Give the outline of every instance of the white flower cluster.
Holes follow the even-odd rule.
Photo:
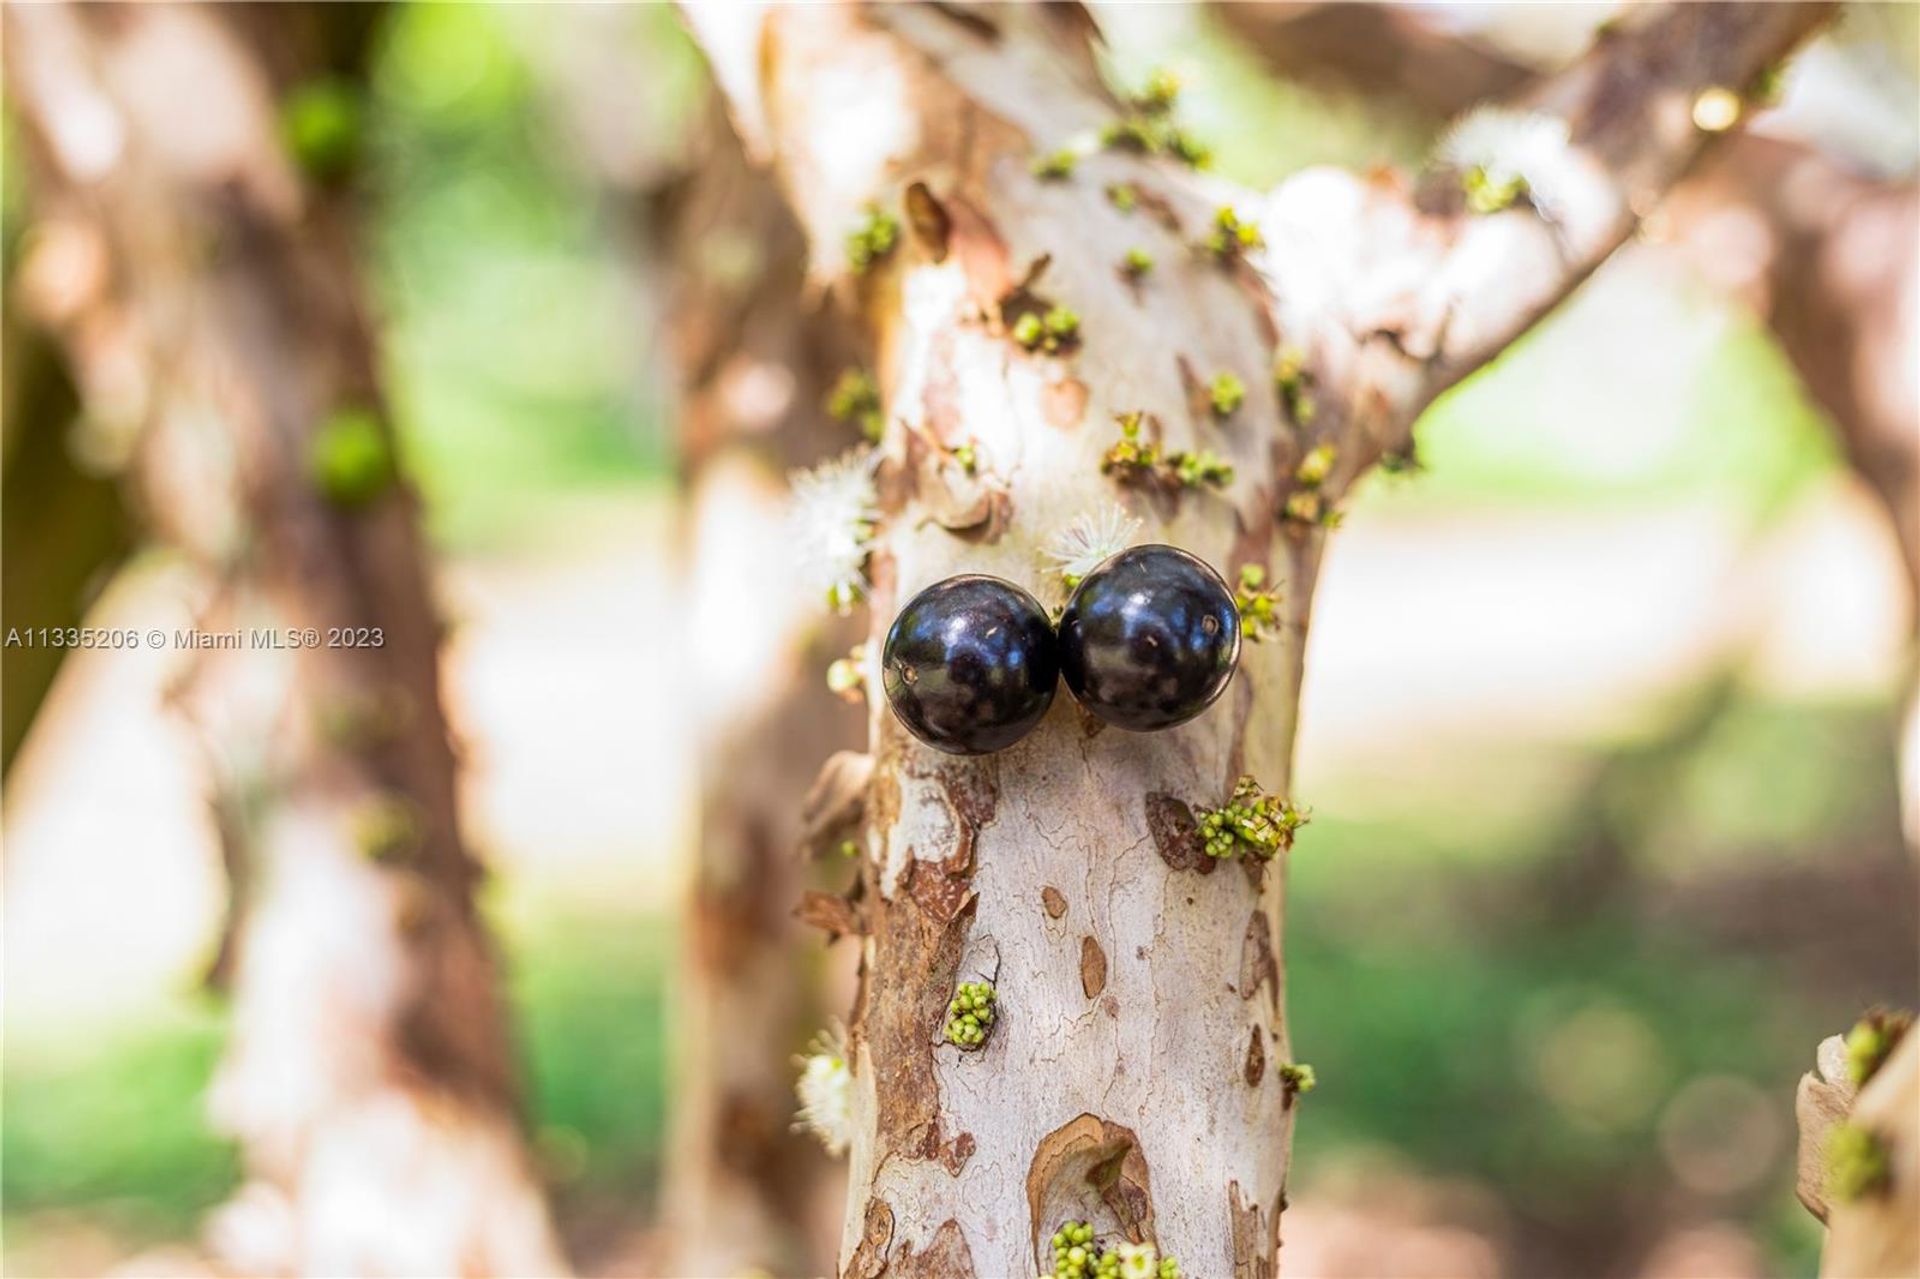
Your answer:
[[[1489,106],[1470,111],[1451,128],[1438,147],[1441,161],[1461,171],[1470,193],[1490,193],[1490,202],[1482,211],[1504,207],[1523,193],[1544,218],[1561,221],[1568,197],[1577,189],[1578,178],[1567,121],[1552,114]]]
[[[851,1143],[853,1132],[852,1095],[853,1081],[840,1032],[834,1031],[820,1036],[810,1054],[799,1059],[802,1069],[795,1089],[800,1103],[797,1127],[812,1132],[822,1143],[829,1154],[836,1157],[843,1155]]]
[[[866,594],[865,565],[879,513],[874,480],[874,456],[869,448],[860,447],[791,475],[791,521],[796,566],[836,612],[844,614]]]
[[[1102,562],[1130,546],[1141,527],[1141,520],[1130,515],[1116,503],[1108,502],[1099,508],[1083,513],[1055,532],[1046,543],[1042,553],[1069,586],[1075,585]]]

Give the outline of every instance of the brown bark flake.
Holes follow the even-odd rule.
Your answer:
[[[1133,1129],[1084,1113],[1041,1139],[1036,1148],[1026,1179],[1032,1245],[1036,1264],[1044,1267],[1049,1258],[1042,1256],[1042,1243],[1064,1220],[1085,1220],[1096,1224],[1096,1230],[1109,1223],[1133,1242],[1154,1242],[1154,1214],[1147,1161]]]
[[[1251,1029],[1244,1071],[1244,1078],[1249,1086],[1257,1087],[1265,1075],[1266,1057],[1262,1029],[1257,1025]]]
[[[1089,999],[1095,999],[1104,991],[1107,980],[1107,959],[1104,951],[1094,937],[1089,935],[1082,938],[1080,964],[1080,976],[1084,994]]]
[[[865,935],[866,925],[856,904],[843,896],[807,889],[793,914],[800,922],[825,931],[831,941],[847,935]]]
[[[1279,1014],[1279,973],[1269,921],[1263,910],[1256,906],[1250,915],[1243,943],[1237,991],[1243,1000],[1251,1000],[1262,986],[1266,986],[1275,1015]]]
[[[952,818],[951,851],[938,861],[911,854],[903,891],[887,902],[869,890],[874,959],[868,967],[859,1030],[871,1046],[877,1098],[878,1148],[884,1157],[939,1161],[955,1173],[971,1154],[972,1138],[964,1133],[949,1143],[944,1134],[934,1054],[948,999],[955,983],[975,900],[970,885],[975,834],[997,804],[997,787],[990,765],[938,765],[930,775],[938,781],[938,795]],[[876,793],[884,791],[892,770],[883,768]],[[899,804],[897,782],[891,804]]]
[[[942,1223],[924,1252],[916,1252],[911,1242],[904,1243],[892,1260],[891,1273],[903,1279],[974,1279],[976,1273],[970,1250],[958,1222],[950,1218]]]
[[[1274,1279],[1277,1244],[1277,1215],[1272,1229],[1268,1229],[1263,1221],[1265,1214],[1258,1203],[1243,1199],[1238,1180],[1229,1184],[1229,1211],[1234,1261],[1234,1279]]]
[[[1063,894],[1055,887],[1048,885],[1043,888],[1041,896],[1044,909],[1049,917],[1056,920],[1062,918],[1068,909],[1068,904]]]
[[[1189,805],[1170,795],[1154,792],[1145,797],[1145,817],[1149,833],[1162,860],[1173,870],[1211,874],[1217,862],[1207,854]]]
[[[1063,430],[1071,430],[1079,426],[1083,420],[1089,396],[1087,384],[1073,378],[1068,378],[1047,385],[1043,390],[1041,405],[1044,418],[1051,426]]]
[[[823,855],[857,832],[865,815],[874,761],[872,756],[864,752],[841,750],[830,756],[803,800],[801,809],[803,850],[814,857]]]
[[[889,1204],[874,1197],[866,1204],[861,1241],[849,1261],[845,1273],[846,1279],[877,1279],[889,1268],[887,1251],[892,1240],[894,1228],[894,1214]]]
[[[907,214],[907,221],[916,241],[935,263],[944,262],[947,257],[953,221],[945,208],[924,182],[915,181],[907,187],[904,201]]]

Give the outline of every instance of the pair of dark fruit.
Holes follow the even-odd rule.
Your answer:
[[[1046,715],[1060,677],[1087,711],[1109,724],[1132,731],[1161,730],[1193,719],[1217,698],[1236,670],[1241,627],[1232,591],[1207,564],[1179,548],[1151,544],[1123,551],[1100,564],[1076,586],[1056,629],[1034,597],[1009,581],[982,575],[959,575],[926,588],[906,604],[887,635],[882,661],[885,692],[897,717],[918,739],[943,752],[972,755],[1002,750],[1024,737]]]

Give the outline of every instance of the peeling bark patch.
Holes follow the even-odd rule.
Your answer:
[[[1063,894],[1055,887],[1048,885],[1043,888],[1041,896],[1043,907],[1049,917],[1056,920],[1064,916],[1068,908],[1068,904]]]
[[[882,1200],[875,1198],[869,1200],[865,1209],[861,1241],[849,1261],[845,1273],[847,1279],[875,1279],[886,1271],[888,1264],[887,1250],[892,1240],[894,1229],[894,1214],[889,1204]]]
[[[864,935],[867,927],[857,905],[846,897],[814,890],[808,890],[803,893],[801,902],[794,912],[794,917],[801,922],[825,931],[831,941],[847,935]]]
[[[1237,990],[1243,1000],[1251,1000],[1262,986],[1266,986],[1275,1016],[1279,1011],[1279,975],[1269,922],[1263,910],[1257,907],[1250,914],[1243,942]]]
[[[907,186],[904,200],[909,226],[916,240],[934,262],[943,263],[947,257],[952,227],[952,218],[924,182],[916,181]]]
[[[891,1272],[903,1279],[974,1279],[976,1273],[970,1250],[958,1222],[950,1218],[942,1223],[924,1252],[916,1252],[910,1242],[903,1244],[891,1263]]]
[[[948,244],[966,280],[969,300],[983,313],[992,314],[999,300],[1013,285],[1009,250],[1004,240],[986,216],[964,198],[952,195],[943,203],[952,224]]]
[[[1084,1113],[1040,1139],[1025,1178],[1030,1217],[1030,1239],[1036,1266],[1044,1272],[1051,1262],[1050,1248],[1043,1256],[1043,1243],[1063,1220],[1085,1220],[1095,1225],[1096,1233],[1108,1233],[1103,1227],[1115,1228],[1133,1242],[1156,1242],[1148,1163],[1133,1129]]]
[[[1257,1087],[1265,1075],[1266,1055],[1260,1026],[1256,1025],[1251,1029],[1244,1071],[1245,1082],[1251,1087]]]
[[[865,815],[874,762],[872,755],[854,751],[837,751],[829,758],[803,800],[801,812],[803,850],[812,856],[820,856],[857,831]]]
[[[1087,935],[1081,939],[1080,976],[1084,994],[1090,1000],[1098,997],[1105,989],[1107,978],[1107,961],[1105,953],[1093,936]]]
[[[907,873],[906,892],[916,906],[931,920],[942,925],[950,923],[972,904],[974,896],[967,878],[945,872],[938,864],[914,858]]]
[[[941,1152],[940,1162],[949,1174],[957,1177],[977,1148],[977,1141],[971,1132],[962,1132]]]
[[[1048,385],[1042,390],[1041,403],[1043,419],[1057,429],[1070,430],[1079,426],[1083,420],[1089,394],[1086,384],[1076,379],[1068,378]]]
[[[1269,1240],[1277,1239],[1277,1233],[1267,1229],[1263,1223],[1264,1214],[1258,1203],[1244,1200],[1238,1180],[1229,1184],[1229,1210],[1234,1262],[1234,1279],[1274,1279],[1277,1248],[1269,1246]]]
[[[952,816],[949,853],[938,860],[909,855],[902,890],[890,903],[869,892],[872,952],[858,1030],[871,1047],[877,1103],[877,1149],[880,1159],[936,1160],[956,1172],[971,1154],[971,1139],[964,1136],[949,1143],[944,1134],[934,1053],[971,924],[975,898],[970,886],[975,832],[992,816],[997,800],[997,777],[991,765],[936,765],[921,777],[938,783],[932,793],[938,808]],[[925,763],[910,754],[903,766],[912,769]],[[870,864],[866,874],[876,876],[879,869]]]
[[[1165,793],[1155,792],[1145,796],[1145,818],[1149,833],[1162,860],[1174,871],[1194,871],[1210,875],[1217,866],[1215,859],[1208,857],[1191,810],[1185,802]]]

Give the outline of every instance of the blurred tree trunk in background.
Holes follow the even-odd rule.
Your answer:
[[[1127,413],[1164,449],[1216,453],[1235,473],[1219,491],[1163,490],[1133,501],[1153,540],[1179,543],[1228,572],[1258,564],[1281,596],[1274,631],[1244,651],[1239,677],[1220,705],[1187,726],[1146,737],[1103,729],[1063,697],[1033,736],[996,757],[946,758],[910,739],[874,698],[860,888],[843,907],[866,959],[847,1046],[854,1070],[852,1186],[840,1252],[843,1275],[1014,1275],[1049,1269],[1061,1221],[1088,1221],[1102,1240],[1153,1243],[1197,1276],[1275,1274],[1296,1088],[1282,1012],[1281,903],[1284,860],[1221,867],[1201,850],[1193,810],[1224,804],[1242,772],[1285,796],[1311,591],[1323,541],[1343,493],[1376,459],[1407,456],[1412,420],[1436,396],[1498,353],[1600,264],[1707,143],[1687,115],[1697,93],[1748,89],[1822,17],[1817,6],[1688,6],[1636,15],[1532,100],[1567,123],[1566,188],[1549,219],[1524,206],[1478,216],[1465,208],[1465,173],[1434,174],[1416,192],[1389,178],[1312,170],[1265,198],[1188,176],[1141,142],[1156,108],[1115,102],[1098,81],[1091,22],[1078,6],[809,8],[687,6],[744,138],[772,161],[812,247],[812,282],[839,291],[875,335],[885,422],[877,480],[883,519],[871,557],[871,651],[907,595],[954,572],[992,572],[1064,597],[1036,568],[1051,533],[1124,495],[1100,465]],[[941,1042],[948,1001],[960,981],[993,983],[997,1018],[977,1053]]]
[[[16,548],[0,565],[0,628],[76,627],[82,622],[96,589],[129,550],[127,518],[114,481],[86,468],[71,448],[78,400],[60,351],[48,335],[19,316],[16,297],[5,298],[4,366],[7,370],[0,469],[5,489],[0,495],[0,544]],[[0,767],[8,773],[68,650],[43,643],[20,643],[0,649]],[[12,244],[8,245],[8,278],[13,279]]]
[[[794,1125],[796,1056],[825,1023],[832,956],[816,959],[817,933],[804,935],[793,914],[808,879],[802,849],[802,806],[822,758],[862,741],[862,713],[827,688],[823,672],[859,638],[853,620],[826,619],[793,589],[785,474],[857,442],[856,426],[832,419],[825,406],[839,372],[862,361],[854,332],[803,298],[805,240],[769,174],[749,162],[714,98],[680,137],[660,131],[661,110],[622,51],[634,42],[631,25],[619,11],[579,11],[569,30],[534,43],[532,58],[553,115],[596,188],[645,312],[635,346],[658,349],[677,424],[690,669],[699,683],[690,731],[699,751],[702,792],[669,1033],[675,1060],[659,1227],[649,1261],[660,1275],[830,1272],[844,1189],[842,1167]]]
[[[821,618],[817,600],[799,600],[793,582],[785,474],[855,443],[856,428],[831,418],[824,407],[838,372],[860,362],[851,328],[803,300],[805,241],[769,175],[749,164],[716,102],[701,126],[694,171],[665,201],[660,254],[671,265],[668,344],[677,376],[689,594],[688,641],[699,690],[702,797],[675,1020],[674,1108],[662,1205],[662,1274],[735,1274],[760,1266],[785,1275],[830,1271],[845,1176],[812,1135],[795,1131],[795,1056],[826,1023],[827,961],[813,953],[820,943],[793,915],[807,881],[801,810],[822,758],[862,743],[863,715],[827,688],[825,672],[859,637],[855,622]]]
[[[66,344],[93,429],[119,439],[146,525],[210,578],[199,631],[269,628],[296,649],[200,652],[178,695],[204,740],[235,886],[231,1042],[210,1093],[215,1124],[241,1141],[249,1182],[208,1228],[222,1262],[246,1273],[548,1275],[564,1269],[521,1136],[514,1066],[492,949],[473,899],[482,871],[462,842],[455,806],[455,761],[440,700],[436,618],[413,497],[399,470],[358,275],[348,191],[359,146],[362,54],[375,7],[111,6],[8,6],[7,87],[29,140],[37,221],[22,278],[38,282],[37,311]]]

